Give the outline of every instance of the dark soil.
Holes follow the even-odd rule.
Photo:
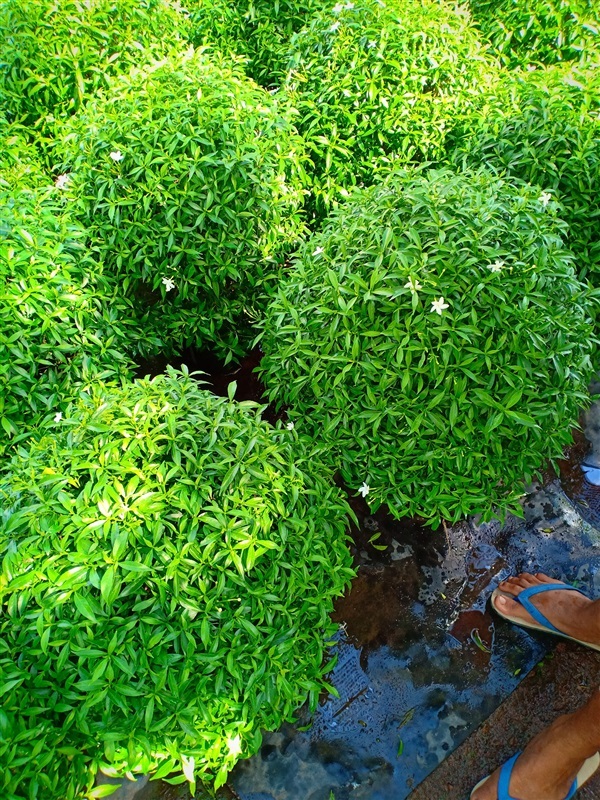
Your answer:
[[[192,373],[201,373],[196,376],[210,391],[219,396],[227,397],[229,384],[236,382],[235,399],[239,401],[252,401],[266,406],[262,417],[272,424],[279,420],[285,420],[287,416],[284,409],[278,411],[274,404],[268,404],[265,396],[265,389],[256,372],[262,357],[262,350],[257,346],[238,363],[225,364],[215,353],[208,350],[200,350],[190,347],[185,349],[180,355],[169,358],[158,356],[138,360],[137,377],[148,376],[153,377],[165,371],[168,365],[178,368],[184,365]]]

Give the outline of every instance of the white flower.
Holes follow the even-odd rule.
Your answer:
[[[117,150],[110,153],[110,157],[113,161],[117,162],[121,161],[124,157],[120,150]]]
[[[341,3],[337,3],[332,10],[334,14],[340,14],[344,7]]]
[[[174,289],[175,287],[175,283],[171,278],[167,277],[163,277],[162,282],[165,287],[165,291],[168,292]]]
[[[369,485],[365,482],[364,481],[361,487],[360,487],[358,491],[362,496],[364,498],[369,494],[370,490],[370,489]]]
[[[241,745],[241,740],[239,734],[234,737],[227,739],[227,744],[229,752],[232,756],[236,756],[241,754],[242,750]]]
[[[295,422],[291,421],[286,424],[286,426],[287,430],[291,431],[294,430],[294,423]]]
[[[351,10],[355,7],[353,2],[347,2],[345,6],[343,7],[347,10]]]
[[[63,416],[61,412],[57,412],[54,417],[54,421],[55,423],[59,423],[62,419],[62,415]]]
[[[330,32],[336,32],[340,26],[340,22],[338,20],[331,25],[330,29]]]
[[[444,298],[440,297],[439,299],[432,302],[431,313],[436,312],[441,316],[444,310],[450,306],[444,302]]]
[[[412,277],[410,277],[408,282],[404,286],[404,288],[408,288],[412,292],[416,292],[421,289],[422,289],[422,285],[417,280]]]
[[[316,248],[312,254],[313,256],[317,256],[321,255],[324,251],[324,248],[319,246],[319,247]]]
[[[492,264],[488,265],[488,269],[493,272],[496,273],[500,272],[504,267],[505,265],[503,261],[501,260],[497,260]]]
[[[542,192],[542,193],[539,198],[539,202],[545,207],[548,205],[552,198],[552,195],[548,192]]]
[[[368,48],[374,48],[377,46],[377,42],[374,40],[370,40],[368,43]]]
[[[190,783],[194,782],[195,765],[195,761],[194,757],[188,757],[182,754],[182,770],[185,777]]]
[[[55,184],[54,184],[57,189],[65,189],[70,179],[69,175],[65,174],[62,174],[56,177]]]

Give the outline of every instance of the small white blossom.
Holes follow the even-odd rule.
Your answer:
[[[353,2],[347,2],[345,6],[343,7],[347,10],[351,10],[355,7]]]
[[[113,161],[117,162],[121,161],[124,157],[120,150],[117,150],[110,153],[110,157]]]
[[[334,14],[338,14],[341,13],[344,7],[341,3],[337,3],[332,10]]]
[[[370,489],[369,485],[365,482],[363,482],[362,486],[361,486],[358,491],[364,499],[369,493]]]
[[[368,43],[368,48],[374,48],[377,46],[377,42],[374,40],[370,40]]]
[[[548,192],[542,192],[542,193],[539,198],[539,202],[545,207],[548,205],[552,198],[552,195]]]
[[[331,25],[330,29],[330,32],[336,32],[340,26],[340,22],[338,20]]]
[[[171,278],[167,277],[163,277],[162,282],[165,287],[165,291],[168,292],[174,289],[175,287],[175,283]]]
[[[444,302],[444,298],[440,297],[439,299],[432,302],[431,313],[436,312],[441,316],[444,310],[450,306]]]
[[[411,277],[410,277],[408,282],[404,286],[404,288],[408,288],[413,293],[423,288],[419,281]]]
[[[54,417],[54,421],[55,423],[59,423],[62,419],[62,415],[63,416],[61,412],[57,412]]]
[[[241,754],[242,750],[241,745],[241,740],[239,735],[227,739],[227,744],[229,752],[232,756],[236,756]]]
[[[314,256],[318,256],[322,254],[324,252],[324,248],[319,246],[314,251],[312,255]]]
[[[500,272],[504,267],[505,265],[503,261],[501,260],[497,260],[492,264],[488,265],[488,269],[493,272],[496,273]]]
[[[286,426],[287,430],[291,431],[294,430],[294,423],[295,422],[291,421],[286,424]]]
[[[190,783],[194,782],[195,765],[195,761],[194,757],[188,757],[182,754],[182,771],[185,777]]]
[[[54,184],[56,188],[62,190],[66,188],[70,179],[69,175],[65,174],[62,174],[56,177],[55,184]]]

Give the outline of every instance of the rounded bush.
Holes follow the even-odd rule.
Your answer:
[[[189,375],[170,370],[168,374],[107,390],[97,387],[70,405],[59,424],[42,427],[39,439],[16,453],[0,489],[0,554],[3,566],[0,575],[0,681],[8,730],[20,735],[0,738],[0,777],[6,793],[29,798],[29,788],[67,774],[59,792],[51,785],[43,794],[44,800],[75,797],[101,767],[116,775],[142,771],[222,784],[234,762],[259,748],[262,730],[274,730],[309,697],[314,707],[325,684],[327,643],[336,627],[328,620],[333,598],[340,594],[353,574],[345,534],[348,505],[320,468],[297,448],[295,433],[262,422],[260,405],[227,401],[201,389]],[[41,724],[62,731],[58,747],[47,740],[48,751],[37,748]],[[61,773],[67,758],[74,756],[71,767]],[[51,764],[40,773],[41,759]]]
[[[595,0],[470,0],[470,5],[475,21],[502,61],[510,68],[529,65],[533,63],[552,64],[562,61],[578,60],[584,55],[597,48],[600,41],[600,17],[599,8]]]
[[[237,349],[237,332],[253,319],[262,297],[276,280],[285,252],[303,231],[297,210],[302,197],[300,179],[302,142],[292,126],[290,113],[246,77],[192,48],[113,82],[111,89],[74,118],[64,139],[65,162],[61,170],[70,173],[74,207],[89,231],[96,251],[134,301],[145,324],[160,335],[166,350],[209,343],[228,351]]]
[[[187,30],[185,17],[166,0],[59,0],[4,0],[0,5],[0,100],[11,120],[17,120],[29,125],[36,125],[47,118],[59,118],[76,111],[87,97],[106,85],[108,77],[126,70],[146,57],[144,53],[176,44]]]
[[[275,87],[281,83],[286,74],[289,42],[292,34],[300,30],[317,10],[324,6],[321,0],[229,0],[195,0],[187,5],[191,16],[191,41],[196,45],[215,45],[224,53],[243,57],[246,61],[246,73],[264,87]]]
[[[314,165],[314,193],[317,212],[320,216],[353,185],[369,185],[395,162],[416,162],[431,159],[441,153],[447,132],[471,104],[479,102],[487,83],[496,75],[493,66],[487,59],[466,13],[434,0],[416,3],[411,0],[356,0],[352,2],[342,2],[315,16],[308,26],[292,39],[286,91],[293,93],[293,99],[299,111],[299,128],[309,145]]]
[[[104,381],[129,374],[130,362],[122,352],[127,340],[140,335],[126,319],[130,309],[125,302],[114,296],[115,292],[84,247],[85,231],[71,221],[64,210],[56,189],[32,191],[5,188],[0,180],[0,456],[6,453],[13,438],[24,434],[42,416],[60,414],[67,400],[76,389],[100,378]]]
[[[522,74],[510,74],[498,87],[498,91],[489,97],[487,105],[478,116],[468,118],[460,130],[456,130],[448,144],[451,162],[474,167],[483,165],[511,179],[516,178],[536,184],[562,202],[561,215],[568,225],[564,233],[566,242],[576,256],[576,265],[581,277],[589,277],[596,284],[600,279],[600,239],[598,235],[600,220],[600,90],[600,77],[596,68],[571,68],[556,67]]]
[[[359,193],[333,216],[323,232],[304,246],[291,273],[273,301],[264,325],[262,373],[271,398],[288,405],[297,429],[309,431],[339,470],[348,487],[363,492],[374,509],[386,502],[395,516],[417,515],[437,523],[443,518],[454,521],[469,514],[517,510],[524,479],[561,454],[587,395],[590,366],[589,292],[575,278],[571,254],[563,248],[555,215],[556,203],[536,187],[505,182],[487,173],[418,172],[399,173],[380,186]]]

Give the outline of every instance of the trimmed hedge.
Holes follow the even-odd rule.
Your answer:
[[[4,188],[0,182],[0,431],[0,457],[7,452],[14,438],[25,436],[40,419],[59,416],[72,393],[98,380],[104,381],[129,376],[131,363],[123,353],[127,342],[141,335],[128,319],[130,308],[115,295],[114,289],[85,249],[85,233],[65,212],[57,189],[35,191]]]
[[[144,61],[152,53],[160,52],[185,40],[188,25],[185,17],[166,0],[95,0],[91,3],[84,0],[4,0],[0,5],[0,100],[9,118],[30,126],[41,125],[44,133],[48,133],[52,122],[74,112],[99,89],[106,87],[108,78]]]
[[[325,684],[327,643],[337,628],[329,619],[333,598],[342,593],[353,573],[345,534],[349,508],[318,462],[296,446],[296,433],[262,422],[260,405],[230,402],[201,389],[193,377],[170,370],[168,374],[110,389],[97,386],[69,406],[59,424],[43,424],[35,441],[17,452],[0,487],[0,604],[0,683],[3,693],[0,746],[0,783],[13,800],[28,800],[36,792],[46,800],[80,797],[100,767],[117,776],[141,772],[189,780],[223,784],[233,764],[259,748],[262,730],[276,730],[307,698],[314,707]]]
[[[600,280],[600,105],[600,73],[593,67],[558,67],[525,73],[508,75],[499,86],[479,115],[466,119],[463,125],[452,134],[448,143],[450,161],[456,165],[475,167],[482,164],[511,180],[518,179],[538,185],[561,203],[561,215],[568,225],[564,233],[566,242],[576,256],[576,265],[581,278],[588,278],[597,285]]]
[[[472,106],[481,103],[488,84],[496,79],[495,65],[488,58],[466,13],[437,0],[387,0],[356,0],[352,2],[342,2],[314,16],[310,24],[293,38],[290,47],[289,75],[284,88],[299,111],[299,130],[307,141],[314,164],[313,209],[319,219],[354,186],[369,185],[397,163],[414,163],[436,158],[441,154],[448,131]]]
[[[210,345],[229,355],[242,350],[239,338],[256,318],[277,281],[286,251],[294,246],[303,229],[298,210],[303,198],[302,158],[303,144],[293,127],[291,113],[239,71],[192,48],[186,54],[175,54],[114,81],[109,90],[73,119],[62,140],[63,162],[60,169],[71,176],[70,191],[75,212],[89,231],[93,248],[135,304],[142,324],[161,338],[163,350],[176,351],[187,345]]]
[[[504,181],[484,171],[460,174],[442,170],[399,173],[380,186],[359,192],[332,216],[323,231],[302,247],[295,266],[272,303],[264,325],[262,373],[270,399],[287,406],[297,429],[310,434],[350,489],[363,493],[374,510],[385,502],[394,516],[422,516],[434,524],[481,512],[486,518],[508,509],[518,514],[524,482],[551,459],[560,457],[588,397],[593,341],[590,319],[590,294],[576,278],[572,257],[562,244],[556,204],[551,194],[525,184]]]

